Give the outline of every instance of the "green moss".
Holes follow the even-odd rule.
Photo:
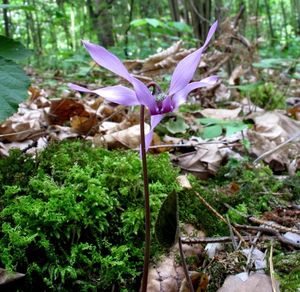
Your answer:
[[[93,148],[87,143],[76,141],[50,145],[48,149],[38,155],[35,159],[16,151],[12,152],[11,156],[0,161],[1,185],[1,207],[0,218],[1,222],[0,241],[0,266],[20,272],[26,273],[26,279],[22,289],[38,291],[48,289],[57,291],[110,289],[127,289],[134,292],[139,285],[143,259],[144,229],[143,209],[144,205],[141,163],[137,152],[119,152]],[[152,216],[153,224],[159,208],[164,198],[172,191],[178,191],[179,187],[176,182],[178,171],[171,166],[168,155],[148,156]],[[7,165],[14,165],[11,170]],[[9,175],[4,172],[9,169]]]
[[[267,110],[272,110],[285,107],[285,101],[286,97],[277,89],[275,84],[273,83],[267,82],[252,88],[251,90],[247,92],[247,95],[249,95],[251,100],[254,104]]]
[[[274,265],[274,269],[278,278],[280,282],[280,287],[282,291],[292,292],[297,291],[300,289],[300,253],[298,252],[293,252],[286,254],[280,253],[273,258]]]

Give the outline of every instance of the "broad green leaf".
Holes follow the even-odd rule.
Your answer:
[[[130,25],[134,27],[136,27],[143,26],[147,24],[147,20],[145,18],[143,19],[138,19],[131,21]]]
[[[31,51],[27,49],[19,42],[13,40],[4,36],[0,35],[0,57],[2,57],[9,60],[20,60],[25,58],[31,55]]]
[[[196,122],[201,124],[204,125],[220,124],[222,124],[223,121],[219,119],[215,118],[198,118],[200,119],[196,119]]]
[[[177,117],[176,120],[172,119],[169,120],[165,125],[168,131],[173,134],[181,133],[185,133],[186,131],[189,127],[185,122],[183,118],[181,117]]]
[[[222,126],[220,125],[211,125],[213,126],[209,126],[205,127],[202,133],[202,137],[205,139],[209,139],[217,137],[221,135],[222,135]]]
[[[164,26],[163,22],[160,21],[156,19],[152,18],[146,18],[147,23],[152,26],[154,27],[163,26]]]
[[[183,22],[177,22],[173,21],[175,22],[169,22],[167,23],[169,27],[171,27],[175,29],[180,32],[185,32],[190,33],[192,31],[191,27]]]
[[[27,90],[30,84],[30,80],[29,79],[21,67],[12,61],[4,59],[0,57],[0,105],[1,103],[0,112],[0,121],[3,121],[17,111],[19,103],[25,100],[28,94]]]
[[[159,211],[158,217],[156,221],[155,228],[156,237],[161,246],[165,248],[171,248],[177,240],[178,234],[178,196],[176,192],[171,192],[168,196],[163,203]]]
[[[239,132],[243,130],[248,128],[248,125],[243,123],[244,122],[232,122],[225,125],[226,132],[226,136],[230,136],[237,132]]]

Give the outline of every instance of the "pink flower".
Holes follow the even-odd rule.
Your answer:
[[[133,90],[121,85],[110,86],[94,90],[90,90],[86,88],[73,84],[69,84],[69,88],[83,92],[90,92],[95,93],[112,102],[126,106],[143,105],[148,108],[151,116],[151,127],[150,132],[145,136],[146,144],[146,151],[149,147],[152,139],[154,129],[163,118],[165,114],[176,110],[181,104],[185,102],[189,93],[193,90],[197,88],[213,85],[217,80],[218,76],[211,76],[200,81],[190,83],[197,68],[203,52],[206,48],[214,33],[217,27],[217,20],[211,27],[209,31],[204,45],[197,50],[187,56],[178,63],[173,73],[168,91],[166,93],[158,92],[151,93],[148,87],[139,80],[131,75],[119,59],[119,58],[102,47],[98,45],[83,41],[85,47],[94,61],[103,67],[127,80],[133,86]]]

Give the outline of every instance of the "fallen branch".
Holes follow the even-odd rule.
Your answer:
[[[191,245],[195,244],[210,243],[227,243],[232,242],[232,238],[229,236],[225,236],[221,237],[182,237],[182,243]],[[265,235],[258,238],[262,241],[269,241],[276,238],[275,236],[265,236]],[[243,240],[246,241],[251,241],[253,240],[253,236],[243,236]],[[236,236],[235,235],[235,240],[237,240],[240,238]]]
[[[200,201],[218,218],[222,221],[227,224],[227,223],[226,219],[211,206],[199,193],[195,192]],[[232,229],[233,231],[244,244],[247,244],[240,233],[238,231],[235,227],[232,226]]]
[[[272,154],[276,152],[281,149],[288,144],[293,141],[300,137],[300,132],[297,133],[284,142],[276,146],[275,148],[268,151],[264,153],[254,160],[253,164],[257,164],[259,161]]]

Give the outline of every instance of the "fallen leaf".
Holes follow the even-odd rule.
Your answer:
[[[260,273],[253,273],[249,277],[247,273],[242,273],[235,275],[231,275],[227,277],[223,285],[219,290],[218,288],[218,292],[242,292],[240,291],[247,292],[273,292],[271,281],[270,277],[264,274]],[[277,291],[279,291],[279,284],[276,280]]]
[[[236,119],[241,111],[241,107],[232,110],[230,109],[214,109],[208,108],[200,111],[201,114],[205,117],[209,118],[224,119]]]

